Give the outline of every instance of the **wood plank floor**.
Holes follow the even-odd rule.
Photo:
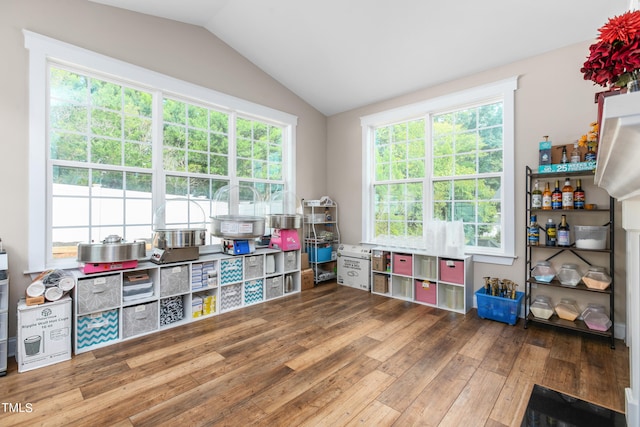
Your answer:
[[[14,359],[10,358],[8,375],[0,380],[4,410],[0,412],[0,425],[173,426],[225,425],[288,426],[520,426],[532,387],[536,383],[623,413],[624,409],[624,389],[629,383],[628,348],[620,341],[612,351],[607,340],[533,325],[524,330],[521,318],[515,327],[479,318],[475,311],[462,315],[388,298],[329,283],[307,291],[75,356],[72,360],[25,373],[18,373]]]

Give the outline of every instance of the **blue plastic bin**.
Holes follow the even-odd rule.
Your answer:
[[[475,293],[477,301],[477,309],[479,317],[498,321],[512,325],[515,325],[520,311],[520,307],[524,296],[524,292],[516,292],[516,299],[510,299],[486,294],[484,288],[480,288]]]

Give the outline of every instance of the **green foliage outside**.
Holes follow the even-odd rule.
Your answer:
[[[429,219],[464,222],[466,244],[473,246],[500,246],[500,207],[501,174],[503,165],[502,104],[500,102],[432,116],[429,136],[424,118],[377,128],[375,132],[375,236],[423,236],[423,222]],[[433,211],[430,216],[424,210],[425,195],[432,195]],[[427,149],[431,149],[431,161],[428,165]],[[430,188],[424,188],[428,183],[431,174]]]

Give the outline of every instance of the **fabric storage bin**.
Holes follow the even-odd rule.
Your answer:
[[[119,336],[119,316],[118,309],[114,309],[97,313],[93,313],[85,316],[79,316],[77,320],[76,333],[76,345],[78,349],[90,347],[103,343],[118,340]]]
[[[224,259],[220,261],[220,284],[223,285],[231,283],[238,282],[242,281],[242,276],[243,272],[242,265],[242,258]]]
[[[283,295],[283,276],[277,276],[275,277],[267,278],[265,282],[265,292],[267,300],[279,297]]]
[[[244,283],[244,293],[243,291],[244,299],[244,304],[247,305],[258,303],[263,301],[263,293],[264,295],[263,286],[263,282],[260,278],[259,280],[254,280]]]
[[[256,255],[254,256],[244,256],[244,279],[252,279],[260,277],[264,275],[264,255]]]
[[[175,296],[160,300],[160,326],[165,326],[183,320],[185,316],[184,311],[183,296]]]
[[[123,308],[123,337],[128,338],[137,335],[156,330],[158,329],[158,302],[156,301],[149,303]]]
[[[373,286],[372,288],[374,292],[384,294],[388,293],[389,289],[389,276],[382,274],[373,274]]]
[[[283,252],[284,260],[284,267],[285,271],[297,270],[297,251],[286,251],[288,252]]]
[[[426,303],[435,305],[437,302],[437,284],[426,280],[415,280],[415,300]]]
[[[190,290],[189,269],[188,265],[179,265],[181,266],[165,267],[160,268],[160,295],[161,297],[179,294],[188,293]]]
[[[394,274],[400,274],[408,276],[412,275],[412,254],[402,254],[394,253],[392,260],[392,268]]]
[[[242,283],[238,283],[221,287],[220,292],[220,307],[221,311],[224,311],[236,308],[242,305]]]
[[[118,273],[114,275],[102,276],[91,278],[86,278],[78,279],[76,294],[78,315],[85,314],[92,312],[102,311],[118,307],[121,303],[121,277]]]
[[[464,284],[464,261],[460,261],[448,259],[441,259],[439,267],[440,267],[440,280],[446,282],[460,284]]]

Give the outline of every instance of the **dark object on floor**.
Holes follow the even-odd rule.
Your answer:
[[[626,427],[625,415],[621,413],[584,401],[544,387],[536,384],[533,389],[520,427],[566,426],[579,427]]]

